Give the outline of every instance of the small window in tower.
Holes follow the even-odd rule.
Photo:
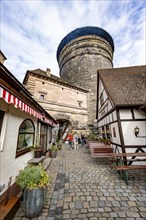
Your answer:
[[[43,81],[42,84],[45,84]]]
[[[39,99],[42,100],[46,99],[45,98],[45,95],[41,94]]]
[[[82,101],[78,101],[79,107],[82,107]]]
[[[64,88],[61,89],[64,90]]]

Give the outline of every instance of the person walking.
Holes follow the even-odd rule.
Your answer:
[[[74,150],[78,149],[78,134],[76,133],[74,133],[73,140],[74,146]]]
[[[70,150],[73,149],[73,137],[72,133],[69,133],[68,135],[68,139],[70,147]]]
[[[85,137],[82,133],[81,135],[81,139],[80,137],[81,141],[81,147],[83,147],[85,143]]]

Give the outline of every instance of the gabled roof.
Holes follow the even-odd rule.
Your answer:
[[[89,92],[89,91],[81,87],[79,87],[69,84],[68,82],[61,78],[50,73],[51,74],[47,74],[46,71],[45,71],[41,69],[37,69],[33,70],[28,70],[23,81],[24,86],[25,85],[27,81],[29,74],[34,74],[34,75],[39,77],[40,79],[40,76],[46,79],[46,80],[50,80],[55,82],[59,84],[61,84],[67,87],[69,87],[73,89],[79,90],[86,93]]]
[[[143,66],[137,66],[127,67],[108,69],[104,69],[98,70],[99,75],[102,81],[106,91],[108,95],[109,95],[115,106],[124,106],[129,105],[133,106],[138,105],[136,106],[146,105],[146,67],[145,65]]]

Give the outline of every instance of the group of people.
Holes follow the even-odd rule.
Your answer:
[[[82,148],[87,142],[87,137],[86,139],[85,135],[81,134],[79,135],[78,133],[74,133],[73,135],[73,133],[69,133],[67,139],[69,141],[70,149],[74,149],[75,150],[79,148],[79,144]]]

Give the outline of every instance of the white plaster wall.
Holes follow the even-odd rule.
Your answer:
[[[109,99],[108,102],[108,112],[111,108],[112,110],[112,105]]]
[[[114,121],[113,120],[112,117],[112,113],[110,113],[109,118],[110,118],[110,122]]]
[[[120,119],[132,119],[132,114],[130,109],[120,109],[119,114],[120,112]]]
[[[134,133],[134,129],[137,125],[140,129],[140,132],[138,136],[146,136],[146,121],[127,121],[123,122],[125,121],[121,122],[123,133],[125,145],[134,145],[132,146],[140,145],[146,145],[146,137],[140,138],[136,137]]]
[[[104,87],[103,86],[102,82],[99,78],[99,94],[101,94],[101,92],[102,92]]]
[[[115,143],[115,144],[119,144],[120,146],[121,143],[119,133],[118,123],[116,121],[114,124],[113,122],[110,126],[111,130],[111,141]],[[113,135],[113,128],[115,128],[116,136],[115,138]]]
[[[109,117],[108,116],[106,117],[107,123],[109,123]]]
[[[37,125],[37,119],[33,117],[32,117],[28,114],[21,111],[22,110],[17,109],[12,105],[8,105],[6,102],[1,99],[0,100],[0,109],[4,111],[7,111],[8,115],[7,127],[6,128],[4,141],[3,145],[3,149],[0,153],[1,164],[0,169],[0,178],[2,183],[5,184],[5,187],[1,194],[7,189],[7,185],[10,177],[12,176],[12,185],[15,181],[15,178],[19,171],[20,170],[24,168],[27,164],[27,161],[33,158],[33,153],[29,152],[17,158],[15,158],[16,154],[17,142],[19,127],[23,121],[24,120],[28,118],[29,118],[34,122],[35,128]]]
[[[117,116],[116,111],[113,111],[112,115],[113,113],[113,118],[115,122],[117,120]]]
[[[104,89],[103,94],[104,101],[107,100],[107,96],[108,97],[105,90]]]
[[[146,119],[146,113],[140,110],[134,109],[134,115],[135,119]]]
[[[100,79],[99,82],[99,96],[98,99],[103,91],[103,85]],[[99,109],[101,108],[100,101],[99,102],[99,107],[98,105]]]

